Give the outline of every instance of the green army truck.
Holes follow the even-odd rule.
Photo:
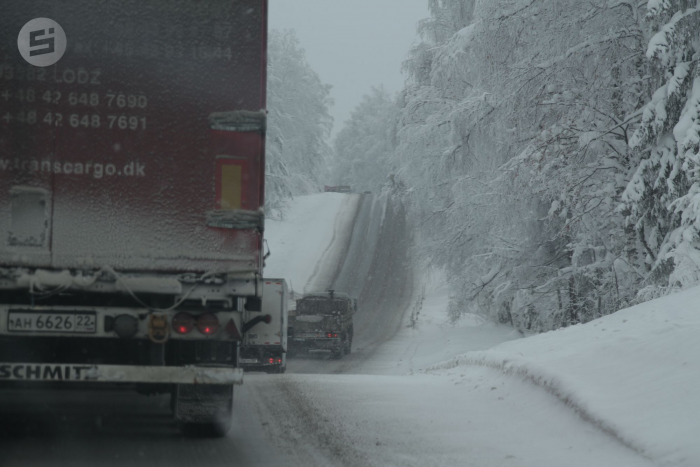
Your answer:
[[[351,299],[346,293],[336,293],[333,289],[328,292],[309,294],[296,301],[296,310],[290,312],[289,316],[288,343],[288,355],[292,356],[301,352],[310,353],[330,353],[334,358],[339,359],[351,352],[353,336],[353,315],[357,310],[357,299]]]

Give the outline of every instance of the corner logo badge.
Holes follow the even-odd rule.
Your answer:
[[[19,51],[23,58],[32,65],[39,67],[51,66],[60,60],[66,50],[67,40],[64,30],[58,23],[48,18],[35,18],[24,25],[20,31],[18,36],[17,43]]]

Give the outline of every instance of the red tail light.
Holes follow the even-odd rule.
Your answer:
[[[337,338],[338,336],[338,334],[336,333],[327,333],[327,337],[330,338]]]
[[[171,324],[174,331],[179,334],[187,334],[192,331],[195,325],[195,320],[193,316],[188,313],[180,312],[173,317]]]
[[[197,328],[202,334],[209,335],[215,334],[218,330],[220,325],[218,319],[215,314],[209,313],[204,313],[198,317],[197,322]]]

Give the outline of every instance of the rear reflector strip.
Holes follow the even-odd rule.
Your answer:
[[[250,180],[249,163],[246,159],[238,157],[228,156],[217,156],[216,161],[216,198],[215,209],[224,211],[241,210],[251,209],[250,200],[247,195]]]
[[[109,365],[59,364],[8,363],[0,363],[0,381],[65,382],[93,382],[148,383],[201,384],[243,384],[243,370],[238,368],[181,366],[143,366]]]
[[[242,191],[242,168],[240,165],[226,164],[221,166],[221,197],[220,201],[221,205],[220,209],[226,210],[233,209],[241,209],[242,205],[241,199]]]

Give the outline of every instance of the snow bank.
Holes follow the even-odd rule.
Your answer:
[[[683,292],[639,305],[589,323],[502,344],[490,350],[469,353],[431,367],[428,371],[439,372],[465,365],[485,366],[524,378],[553,394],[588,420],[629,447],[664,465],[700,466],[700,445],[696,440],[700,427],[700,359],[700,309],[700,286]]]
[[[334,242],[335,230],[339,224],[344,225],[339,219],[355,213],[348,214],[347,203],[356,196],[336,193],[322,193],[305,196],[296,197],[282,220],[266,220],[265,236],[272,255],[267,259],[264,271],[265,277],[283,278],[287,280],[293,291],[302,292],[314,274],[315,270],[323,255]]]
[[[353,230],[353,226],[361,199],[359,195],[355,194],[351,195],[345,195],[340,211],[336,217],[332,230],[333,234],[329,244],[317,261],[312,275],[305,284],[303,292],[306,294],[311,293],[324,292],[331,287],[331,283],[338,267],[344,260],[343,256],[349,243]]]
[[[389,467],[497,466],[508,467],[652,467],[652,463],[599,431],[592,429],[571,411],[531,384],[482,368],[477,367],[450,375],[377,376],[372,375],[284,375],[281,386],[287,391],[279,391],[261,374],[246,380],[261,397],[262,404],[279,412],[267,428],[272,431],[270,439],[288,444],[288,450],[315,444],[320,452],[328,452],[329,459],[317,461],[318,465],[376,466]],[[267,401],[286,399],[289,404],[271,404]]]

